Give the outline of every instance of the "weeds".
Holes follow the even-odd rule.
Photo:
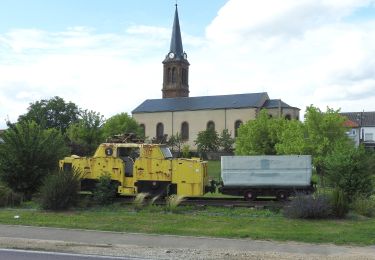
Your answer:
[[[144,202],[146,198],[148,195],[148,193],[138,193],[134,199],[133,204],[135,210],[141,210],[144,206]]]
[[[166,206],[165,206],[167,211],[172,212],[177,212],[177,208],[184,200],[184,196],[175,195],[174,193],[174,195],[170,195],[170,196],[166,198]]]

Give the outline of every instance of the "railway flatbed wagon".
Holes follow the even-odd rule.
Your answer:
[[[275,196],[280,200],[285,200],[290,196],[298,192],[305,193],[311,193],[314,189],[311,180],[312,172],[311,159],[311,155],[293,155],[273,156],[266,155],[262,156],[221,156],[221,170],[222,186],[218,189],[221,193],[229,195],[242,196],[247,200],[253,200],[259,196]]]

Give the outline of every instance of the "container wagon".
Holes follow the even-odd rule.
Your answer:
[[[297,192],[306,193],[310,193],[314,191],[311,179],[312,174],[311,155],[296,155],[274,156],[265,155],[263,156],[221,156],[221,172],[222,184],[219,188],[219,192],[229,195],[243,196],[247,200],[253,200],[259,196],[276,196],[278,200],[286,200],[289,196],[293,195]]]

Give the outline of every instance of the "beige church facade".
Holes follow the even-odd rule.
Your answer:
[[[209,128],[213,128],[220,134],[224,129],[228,129],[229,133],[234,137],[236,136],[238,127],[247,121],[255,119],[261,109],[267,109],[270,116],[277,117],[284,117],[288,119],[299,119],[299,109],[295,107],[290,106],[279,99],[270,99],[266,92],[228,95],[193,97],[189,97],[189,86],[188,81],[190,64],[187,60],[187,56],[183,49],[177,7],[176,7],[170,49],[163,62],[163,86],[161,99],[149,99],[145,101],[132,111],[133,118],[143,127],[145,136],[150,139],[154,138],[160,140],[166,135],[169,137],[179,133],[186,144],[187,144],[194,150],[196,147],[194,142],[199,132]]]

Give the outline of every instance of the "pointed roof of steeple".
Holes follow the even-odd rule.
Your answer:
[[[183,49],[181,33],[180,28],[178,13],[177,4],[176,5],[174,20],[172,32],[172,34],[170,46],[170,52],[173,52],[176,56],[176,58],[183,58],[183,53],[184,53]]]

